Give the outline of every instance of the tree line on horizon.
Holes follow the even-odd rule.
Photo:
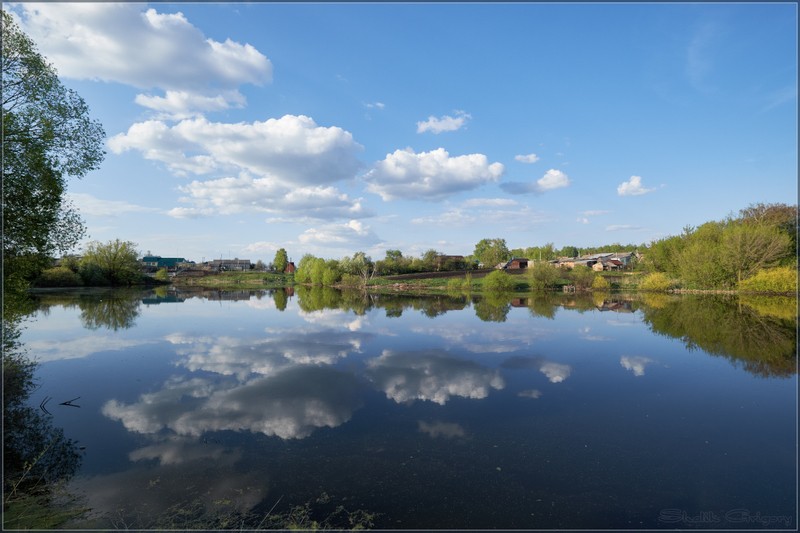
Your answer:
[[[641,259],[634,264],[634,269],[651,274],[658,274],[659,282],[653,286],[667,288],[671,286],[692,289],[739,289],[768,292],[796,292],[797,263],[797,206],[780,203],[755,203],[720,221],[709,221],[697,227],[686,226],[680,235],[667,237],[638,245],[613,243],[609,245],[581,248],[565,246],[558,250],[552,244],[509,249],[504,238],[484,238],[477,243],[472,254],[465,257],[444,255],[431,248],[420,257],[404,256],[399,249],[388,249],[383,259],[374,261],[363,252],[356,252],[352,257],[346,256],[339,260],[318,258],[312,254],[303,255],[294,278],[297,282],[320,285],[363,285],[373,277],[437,271],[470,270],[480,267],[490,268],[514,258],[525,258],[534,263],[534,278],[549,279],[554,277],[539,265],[561,257],[575,257],[605,252],[636,252]]]

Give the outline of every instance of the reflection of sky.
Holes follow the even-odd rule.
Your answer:
[[[417,400],[431,401],[443,405],[453,396],[475,399],[482,399],[488,396],[490,389],[503,389],[505,384],[498,371],[480,365],[476,363],[451,356],[447,352],[430,350],[421,352],[407,352],[395,353],[387,350],[380,356],[367,362],[369,376],[378,387],[385,392],[387,397],[399,403],[408,403]]]
[[[562,382],[570,376],[572,372],[571,365],[551,361],[539,356],[514,356],[505,360],[501,366],[505,368],[517,370],[526,369],[536,369],[546,376],[551,383],[558,383]]]
[[[428,422],[420,420],[418,423],[419,432],[426,434],[432,438],[453,438],[466,436],[466,432],[462,426],[456,423],[451,423],[438,421],[434,422]]]
[[[88,447],[83,472],[95,476],[78,482],[89,494],[88,506],[112,511],[123,505],[160,509],[195,496],[180,493],[193,484],[211,502],[224,497],[246,508],[260,502],[271,506],[284,491],[287,475],[314,480],[313,486],[335,487],[348,496],[359,488],[317,467],[325,462],[335,464],[354,444],[369,443],[363,475],[386,480],[398,475],[395,461],[369,463],[369,453],[418,458],[421,446],[434,453],[440,450],[447,478],[456,481],[464,469],[485,470],[527,480],[521,491],[528,502],[591,479],[593,490],[616,490],[603,481],[614,468],[632,472],[634,497],[676,473],[665,493],[686,484],[682,472],[700,463],[719,486],[736,471],[749,480],[765,469],[754,441],[769,442],[782,450],[787,427],[795,428],[786,399],[794,399],[796,380],[758,379],[724,359],[686,350],[683,340],[653,334],[637,313],[608,319],[611,314],[560,309],[554,321],[531,317],[526,309],[511,309],[505,323],[481,323],[469,307],[432,318],[416,312],[387,318],[385,308],[368,309],[365,315],[338,310],[305,313],[291,300],[283,313],[272,307],[271,299],[233,302],[190,299],[181,304],[143,307],[133,329],[88,333],[74,310],[53,307],[50,316],[38,316],[23,334],[44,362],[39,372],[44,384],[33,406],[47,394],[59,401],[81,395],[82,410],[53,406],[58,424]],[[414,504],[420,493],[410,472],[405,503]],[[440,480],[429,462],[413,474],[430,474],[433,486]],[[477,491],[482,499],[498,497],[493,484]],[[740,430],[743,417],[757,429],[744,436]],[[648,450],[622,457],[607,450]],[[609,337],[613,342],[586,342],[585,336]],[[650,473],[649,465],[677,465]],[[287,465],[287,471],[276,476],[277,465]],[[629,504],[621,488],[614,495]]]
[[[99,352],[126,350],[135,347],[150,343],[151,342],[134,339],[128,339],[106,335],[97,335],[91,336],[87,335],[70,339],[58,340],[38,340],[30,341],[26,345],[37,361],[42,363],[52,361],[67,359],[83,358]]]
[[[110,399],[101,409],[104,415],[114,420],[119,420],[127,429],[138,433],[153,434],[168,429],[178,435],[197,437],[207,432],[227,430],[261,433],[286,439],[307,437],[315,428],[339,426],[348,420],[359,404],[358,396],[359,384],[354,376],[327,367],[297,366],[271,376],[260,377],[241,383],[222,380],[172,378],[159,391],[142,395],[137,402],[127,405]]]
[[[322,326],[328,328],[343,328],[352,331],[356,331],[360,330],[369,324],[368,318],[364,315],[360,316],[355,316],[351,313],[343,310],[324,309],[324,310],[309,312],[300,311],[299,314],[305,321],[318,326]]]
[[[620,365],[626,369],[632,371],[635,376],[639,377],[645,375],[645,365],[655,362],[652,359],[641,356],[622,356],[620,359]]]
[[[531,346],[541,339],[546,337],[552,332],[543,328],[534,328],[516,321],[510,321],[506,323],[494,323],[492,328],[475,328],[472,323],[457,322],[449,325],[445,328],[427,325],[414,327],[410,330],[415,333],[442,338],[450,349],[459,348],[472,353],[507,353],[517,351],[520,347]]]
[[[350,354],[360,352],[362,343],[371,336],[367,334],[322,330],[294,329],[281,331],[267,330],[268,335],[259,338],[194,336],[187,334],[173,334],[166,337],[168,341],[177,346],[176,353],[181,356],[178,364],[192,371],[202,370],[223,375],[236,375],[240,380],[253,373],[266,375],[299,364],[332,364]]]

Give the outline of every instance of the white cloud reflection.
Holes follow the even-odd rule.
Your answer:
[[[491,389],[502,390],[506,384],[498,371],[480,365],[474,362],[460,359],[438,350],[396,353],[386,350],[381,356],[367,361],[368,375],[379,388],[384,391],[387,397],[399,403],[410,403],[416,400],[430,401],[443,405],[453,396],[475,399],[486,398]]]
[[[646,365],[655,362],[655,361],[649,358],[641,356],[622,356],[620,359],[620,365],[624,368],[633,372],[635,376],[639,377],[644,375]]]
[[[198,437],[207,432],[228,430],[261,433],[286,439],[297,439],[307,437],[316,429],[324,427],[336,427],[346,422],[360,405],[358,394],[360,386],[355,376],[326,367],[301,366],[285,370],[273,376],[255,378],[242,384],[233,383],[229,380],[214,381],[198,378],[189,379],[173,378],[159,391],[141,395],[138,401],[132,404],[124,404],[115,400],[107,401],[101,412],[110,419],[119,421],[130,431],[146,434],[156,434],[166,429],[179,436]]]

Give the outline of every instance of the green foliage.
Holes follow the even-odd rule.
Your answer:
[[[791,238],[776,227],[755,224],[733,223],[724,230],[720,244],[720,260],[726,271],[728,280],[739,282],[756,274],[759,270],[773,266],[790,254],[792,243]]]
[[[155,273],[154,278],[159,281],[167,281],[169,280],[169,276],[168,272],[166,268],[162,268]]]
[[[611,289],[611,284],[602,276],[596,275],[592,282],[591,289],[595,291],[607,291]]]
[[[313,256],[312,254],[307,254],[302,257],[295,274],[295,280],[304,284],[331,286],[337,283],[343,278],[342,265],[345,261],[327,260]]]
[[[708,222],[696,228],[686,227],[681,235],[670,237],[651,243],[645,254],[646,264],[649,271],[658,271],[679,279],[685,287],[701,289],[733,289],[744,279],[752,277],[760,270],[793,264],[797,255],[797,207],[783,204],[756,204],[740,211],[739,218],[730,217],[722,222]]]
[[[510,305],[509,296],[505,293],[499,293],[485,294],[474,303],[474,308],[476,316],[481,320],[485,322],[505,322],[511,306]]]
[[[739,283],[738,288],[743,291],[754,292],[781,293],[796,293],[798,285],[797,283],[798,273],[797,269],[792,267],[779,267],[768,270],[761,270],[751,277],[743,280]]]
[[[482,283],[482,290],[490,292],[506,292],[514,290],[515,283],[511,276],[502,270],[495,270],[484,277]]]
[[[659,307],[641,306],[644,320],[654,332],[682,340],[689,349],[701,348],[709,354],[723,356],[754,374],[767,377],[788,377],[797,375],[797,321],[795,317],[784,319],[775,316],[761,315],[747,305],[739,305],[739,299],[734,297],[685,296],[678,298],[664,300]],[[796,308],[797,300],[791,297],[788,308]]]
[[[82,281],[79,275],[68,268],[61,266],[63,267],[56,267],[44,270],[41,274],[36,283],[37,286],[42,287],[76,287],[82,285]]]
[[[595,272],[590,268],[582,265],[578,265],[569,272],[569,278],[576,288],[581,290],[585,290],[592,286],[595,276]]]
[[[452,278],[448,279],[446,287],[449,292],[470,292],[472,289],[472,277],[471,273],[467,272],[463,278]]]
[[[533,266],[528,268],[527,277],[532,289],[537,290],[544,290],[554,288],[561,274],[558,269],[552,265],[544,261],[535,263]]]
[[[288,254],[284,248],[280,248],[276,253],[275,257],[273,261],[273,268],[278,272],[284,272],[288,265]]]
[[[83,223],[77,212],[65,196],[68,177],[79,177],[98,167],[104,156],[103,147],[104,132],[100,123],[89,118],[87,106],[81,97],[61,84],[54,69],[38,52],[34,43],[22,32],[9,14],[2,10],[2,102],[3,160],[2,231],[3,266],[6,279],[21,277],[28,280],[34,279],[43,267],[42,260],[58,251],[65,252],[75,246],[85,234]]]
[[[671,286],[671,281],[664,273],[656,272],[648,275],[643,279],[639,286],[640,289],[646,291],[656,291],[663,292],[668,290]]]
[[[115,285],[130,284],[142,278],[135,244],[129,241],[116,240],[105,243],[94,241],[87,246],[81,262],[81,275],[87,285],[101,285],[104,278],[108,284]]]
[[[559,256],[573,258],[578,256],[578,249],[574,246],[564,246],[558,253]]]
[[[483,264],[488,268],[493,267],[499,263],[507,261],[510,257],[510,253],[505,240],[500,238],[483,239],[476,244],[473,254],[473,257]]]
[[[287,290],[283,288],[273,289],[272,293],[273,299],[277,310],[282,312],[286,309],[288,301],[288,297]]]

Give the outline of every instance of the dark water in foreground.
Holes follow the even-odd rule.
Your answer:
[[[205,516],[229,510],[267,515],[305,504],[319,517],[342,506],[376,513],[375,528],[637,528],[797,528],[797,300],[622,296],[509,298],[363,296],[332,291],[187,293],[161,292],[45,293],[21,340],[41,363],[37,377],[42,385],[30,398],[35,406],[48,396],[53,422],[85,448],[80,472],[70,485],[96,512],[86,527],[162,528],[183,510]],[[79,408],[57,404],[76,397]]]

